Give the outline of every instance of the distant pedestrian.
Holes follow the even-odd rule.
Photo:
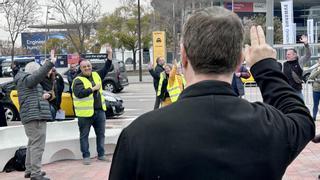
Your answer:
[[[57,111],[61,109],[60,104],[61,106],[62,91],[63,93],[64,85],[64,81],[62,77],[59,73],[57,73],[55,68],[53,67],[48,73],[47,75],[41,83],[41,84],[46,92],[50,94],[50,96],[47,100],[49,101],[51,113],[52,115],[52,120],[55,120],[55,118]]]
[[[110,69],[112,62],[112,50],[109,45],[107,48],[107,53],[108,55],[103,68],[97,71],[92,71],[92,66],[89,60],[83,59],[80,62],[80,67],[81,73],[73,80],[72,89],[73,102],[76,116],[78,117],[78,123],[80,134],[80,148],[82,153],[83,161],[83,165],[90,165],[91,163],[89,147],[89,135],[91,126],[93,126],[96,136],[96,144],[98,155],[98,160],[106,161],[105,152],[105,126],[106,116],[105,118],[106,105],[105,100],[103,94],[101,77],[105,77]]]
[[[320,57],[317,62],[319,66],[312,71],[309,77],[309,79],[313,80],[312,86],[313,88],[313,117],[314,121],[316,121],[317,113],[318,113],[318,109],[320,98]]]
[[[154,69],[152,64],[149,65],[149,72],[153,78],[153,82],[155,91],[157,93],[159,81],[160,79],[160,73],[164,71],[164,67],[163,66],[165,63],[165,59],[162,57],[158,57],[156,60],[157,65],[156,65]],[[160,99],[156,94],[156,101],[155,99],[154,109],[158,109],[160,105],[161,100]]]
[[[26,168],[25,173],[25,178],[31,178],[31,180],[48,180],[49,178],[43,176],[47,173],[41,171],[41,161],[45,146],[47,121],[52,119],[49,103],[46,99],[48,98],[49,94],[44,92],[43,88],[40,84],[54,65],[56,59],[52,57],[51,61],[46,61],[43,66],[40,67],[40,65],[34,62],[28,63],[25,68],[25,72],[20,71],[15,75],[14,80],[17,86],[18,95],[20,108],[20,115],[21,121],[24,126],[25,132],[28,138],[28,142],[27,149],[25,165]]]
[[[294,49],[288,49],[286,53],[286,60],[287,60],[283,65],[283,72],[286,76],[291,87],[295,89],[296,93],[303,99],[302,88],[303,78],[302,76],[303,72],[303,68],[306,63],[310,61],[311,55],[311,51],[308,43],[308,39],[306,35],[302,35],[300,39],[300,42],[304,43],[305,51],[306,52],[305,56],[299,57],[296,50]]]
[[[176,102],[179,96],[183,90],[185,86],[185,80],[183,75],[179,72],[177,68],[177,64],[176,60],[173,61],[174,65],[168,64],[164,65],[164,67],[165,71],[160,74],[160,78],[159,82],[157,95],[161,100],[161,107],[163,107],[173,103],[174,102]]]
[[[73,81],[76,77],[78,73],[77,73],[78,71],[77,66],[79,66],[75,63],[71,64],[70,63],[70,67],[69,70],[67,74],[67,78],[69,85],[69,91],[72,95],[72,90],[71,86],[72,88],[72,83]]]
[[[250,70],[260,89],[264,102],[249,102],[236,96],[231,87],[232,78],[237,66],[241,64],[243,56],[244,29],[240,18],[234,13],[221,7],[212,7],[197,10],[188,19],[183,27],[181,47],[181,58],[187,85],[176,102],[163,108],[146,113],[136,119],[121,132],[112,160],[109,180],[154,179],[177,180],[213,180],[217,179],[264,180],[278,180],[282,178],[287,168],[315,135],[315,125],[307,107],[298,95],[289,85],[276,60],[276,51],[266,43],[264,32],[261,26],[253,26],[250,31],[251,45],[246,48],[245,58]]]
[[[238,97],[242,98],[245,94],[244,86],[242,80],[241,82],[241,78],[247,79],[250,78],[251,75],[247,68],[243,65],[242,65],[234,72],[232,82],[232,88],[237,95]]]
[[[15,76],[19,71],[20,69],[20,66],[18,62],[17,61],[13,61],[12,65],[11,63],[12,74],[14,78]]]

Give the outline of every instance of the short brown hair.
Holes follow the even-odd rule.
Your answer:
[[[234,13],[222,7],[210,7],[195,12],[188,20],[184,26],[182,41],[188,58],[195,72],[195,73],[208,74],[220,74],[229,73],[234,71],[241,57],[244,35],[244,30],[240,18]]]

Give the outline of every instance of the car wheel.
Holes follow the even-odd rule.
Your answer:
[[[4,104],[4,108],[5,112],[6,121],[9,122],[17,120],[18,113],[14,107],[13,106],[8,104]]]
[[[106,113],[105,111],[106,118],[109,118],[114,116],[113,110],[111,106],[109,109],[108,107]]]
[[[107,81],[104,86],[104,90],[106,90],[112,92],[116,92],[115,84],[111,81]]]

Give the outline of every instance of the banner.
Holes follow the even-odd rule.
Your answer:
[[[312,19],[308,19],[307,22],[307,30],[308,42],[310,43],[314,43],[314,20]]]
[[[233,11],[236,12],[253,12],[253,3],[251,2],[234,2],[233,5]],[[226,2],[225,4],[224,2],[224,7],[227,9],[232,10],[232,2]]]
[[[166,60],[166,42],[165,31],[157,31],[153,32],[153,64],[156,65],[156,59],[159,57],[164,57]]]
[[[292,0],[287,0],[289,1],[282,1],[281,4],[282,21],[283,33],[283,44],[293,44],[295,39],[293,30],[292,26],[293,28],[293,4]]]

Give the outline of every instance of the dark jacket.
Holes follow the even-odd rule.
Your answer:
[[[87,97],[92,93],[92,89],[91,88],[85,89],[83,84],[81,80],[79,79],[74,80],[74,81],[72,90],[76,97],[81,98]],[[107,74],[111,66],[112,62],[111,60],[107,60],[105,63],[105,66],[101,69],[97,71],[96,71],[99,75],[102,81]],[[102,106],[100,93],[97,92],[99,91],[95,91],[93,95],[94,97],[94,109],[97,110],[102,109]],[[95,86],[92,76],[88,77],[84,76],[81,72],[78,76],[84,77],[88,79],[92,84],[92,86]]]
[[[286,76],[288,79],[289,84],[296,90],[299,91],[303,90],[302,89],[302,82],[303,76],[302,78],[303,72],[303,67],[309,60],[310,62],[311,52],[311,51],[308,44],[306,44],[305,47],[306,51],[306,55],[296,59],[297,60],[291,61],[286,61],[283,65],[283,72]]]
[[[198,180],[227,179],[257,179],[274,180],[281,179],[287,167],[315,135],[315,126],[308,109],[300,98],[287,83],[279,65],[275,60],[265,59],[256,64],[250,69],[261,91],[265,103],[259,102],[251,103],[243,99],[238,98],[228,83],[219,81],[203,81],[187,87],[180,96],[177,102],[163,108],[149,112],[139,117],[123,130],[119,138],[113,158],[109,179],[114,180],[134,179],[145,180],[156,179],[175,180],[179,179]]]
[[[245,66],[241,65],[239,69],[237,69],[235,73],[233,75],[232,84],[231,83],[232,87],[232,88],[237,95],[238,96],[243,96],[245,94],[244,87],[243,82],[242,84],[241,78],[243,78],[248,79],[251,75],[247,68]],[[239,72],[241,73],[240,77],[237,77],[235,74],[236,73]]]
[[[14,80],[17,85],[18,96],[20,108],[20,116],[22,124],[25,124],[31,121],[36,120],[50,120],[52,119],[48,101],[43,99],[42,96],[44,92],[42,87],[40,83],[46,76],[49,71],[54,65],[50,61],[46,61],[45,64],[32,74],[26,73],[22,71],[19,71],[14,78]]]
[[[49,103],[57,110],[61,109],[60,108],[61,101],[62,95],[64,88],[64,81],[62,76],[58,73],[55,74],[55,79],[53,79],[50,77],[46,76],[42,82],[41,83],[42,86],[45,91],[49,91],[53,89],[55,94],[55,98],[50,100]],[[54,84],[54,88],[53,86]]]
[[[78,72],[76,71],[71,71],[69,70],[67,74],[67,78],[70,88],[70,93],[71,91],[72,83],[75,78],[78,74]]]
[[[153,82],[155,91],[157,92],[159,82],[160,78],[160,75],[162,71],[163,73],[164,69],[161,65],[157,64],[155,68],[150,70],[149,71],[149,72],[153,78]]]

